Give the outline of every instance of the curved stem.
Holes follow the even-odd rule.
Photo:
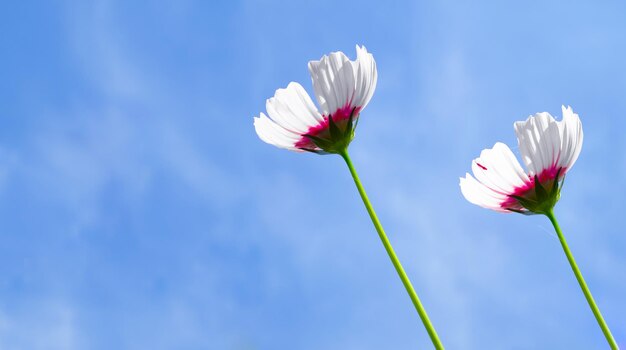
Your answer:
[[[604,335],[612,350],[617,350],[619,349],[615,340],[612,335],[610,330],[603,317],[581,273],[562,233],[558,223],[551,208],[551,210],[545,214],[550,220],[554,227],[566,256],[588,303]]]
[[[423,323],[428,333],[433,344],[437,350],[445,349],[442,344],[422,304],[392,247],[376,214],[361,183],[357,173],[346,150],[340,153],[347,165],[350,171],[360,195],[371,219],[386,250],[393,264]]]

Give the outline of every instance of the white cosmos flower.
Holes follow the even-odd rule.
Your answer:
[[[347,146],[351,140],[358,116],[368,103],[374,92],[377,81],[376,64],[372,55],[362,46],[356,46],[357,56],[356,61],[350,61],[343,52],[335,52],[323,57],[318,61],[310,61],[308,65],[319,109],[315,105],[300,83],[292,82],[284,89],[278,89],[273,97],[266,101],[267,116],[263,113],[254,118],[254,126],[259,137],[264,141],[275,146],[294,151],[311,151],[319,153],[336,153]]]
[[[525,121],[514,122],[514,126],[522,159],[528,171],[524,171],[508,146],[502,143],[496,143],[493,148],[484,150],[472,163],[473,176],[468,173],[460,181],[461,192],[468,201],[479,206],[501,212],[542,213],[552,208],[559,198],[561,181],[576,161],[581,150],[583,139],[582,125],[578,115],[573,112],[572,108],[562,106],[563,119],[557,122],[548,112],[538,113],[530,117]]]

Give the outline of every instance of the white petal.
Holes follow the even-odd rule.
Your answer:
[[[349,60],[343,52],[334,52],[327,56],[323,56],[319,61],[310,61],[308,65],[317,99],[323,114],[326,115],[332,114],[340,108],[345,107],[353,100],[355,89],[354,66]]]
[[[281,148],[299,152],[303,151],[294,146],[299,141],[301,136],[282,127],[270,119],[262,112],[259,117],[254,117],[254,127],[259,137],[265,142]]]
[[[465,178],[460,178],[460,187],[463,195],[470,203],[489,209],[501,212],[510,212],[503,208],[499,205],[508,198],[504,195],[494,191],[484,185],[478,181],[468,173],[467,173]]]
[[[579,116],[575,113],[573,111],[571,107],[562,106],[563,119],[559,124],[559,128],[561,135],[561,157],[558,166],[569,170],[573,166],[579,155],[582,147],[583,139],[583,134],[582,125]]]
[[[309,128],[318,125],[323,119],[315,107],[314,103],[301,85],[292,81],[285,89],[278,89],[273,97],[267,100],[266,107],[268,113],[272,120],[285,129],[298,134],[304,134],[308,132]]]
[[[357,44],[356,48],[357,54],[357,59],[352,63],[355,71],[355,91],[351,107],[360,107],[362,111],[370,100],[373,95],[377,82],[377,72],[376,63],[373,57],[364,46],[360,47]]]
[[[525,182],[528,178],[522,169],[519,163],[508,146],[502,143],[496,143],[493,148],[483,150],[478,158],[472,162],[472,171],[477,180],[490,189],[506,196],[507,195],[513,193],[516,188],[523,186]]]
[[[468,173],[460,182],[461,190],[466,199],[472,203],[480,206],[486,208],[501,212],[510,212],[501,206],[516,189],[523,186],[528,179],[519,163],[508,146],[502,143],[496,143],[493,148],[483,150],[479,158],[473,160],[472,165],[472,170],[475,178]]]
[[[531,176],[538,174],[545,170],[557,165],[559,160],[561,145],[561,140],[559,126],[552,116],[548,112],[543,112],[531,116],[525,121],[514,122],[514,127],[517,135],[519,148],[524,162]]]

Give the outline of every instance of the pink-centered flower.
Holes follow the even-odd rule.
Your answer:
[[[493,148],[484,150],[472,163],[473,176],[468,173],[460,181],[461,192],[468,201],[479,206],[501,212],[517,212],[525,214],[544,214],[553,208],[559,198],[564,176],[570,170],[577,159],[582,148],[583,136],[581,121],[571,108],[562,106],[563,120],[557,121],[547,112],[539,113],[529,117],[526,121],[514,122],[520,152],[527,171],[525,172],[508,146],[502,143],[496,143]]]
[[[284,89],[277,90],[273,98],[267,100],[266,107],[269,117],[262,113],[254,119],[254,126],[259,137],[264,141],[277,147],[295,151],[306,151],[322,154],[328,153],[340,155],[344,159],[373,224],[384,246],[436,349],[444,348],[427,314],[407,276],[370,202],[348,153],[348,146],[353,138],[360,113],[366,106],[374,93],[377,81],[377,68],[372,55],[363,47],[356,46],[357,56],[356,61],[351,61],[341,52],[334,52],[316,61],[309,62],[309,68],[319,109],[314,104],[312,100],[300,84],[292,82]]]
[[[310,61],[308,65],[319,109],[315,105],[300,83],[292,82],[284,89],[278,89],[273,97],[266,101],[266,109],[269,117],[262,113],[254,119],[254,126],[259,137],[264,141],[277,147],[295,151],[309,151],[317,153],[339,153],[347,147],[354,135],[354,130],[360,113],[369,102],[375,90],[377,79],[376,63],[372,55],[363,47],[356,46],[357,58],[351,62],[342,51],[323,56],[319,61]]]

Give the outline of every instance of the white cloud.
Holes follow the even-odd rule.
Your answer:
[[[71,2],[67,7],[67,34],[78,69],[94,91],[97,98],[87,101],[76,99],[40,111],[37,125],[30,130],[19,149],[0,149],[0,191],[7,179],[10,167],[16,177],[27,182],[26,186],[39,193],[38,198],[51,198],[58,206],[67,208],[74,217],[69,230],[76,233],[97,223],[103,216],[101,204],[111,187],[117,185],[129,206],[152,189],[155,173],[164,171],[189,188],[190,192],[211,204],[220,198],[220,205],[230,205],[234,199],[241,195],[240,185],[214,161],[211,150],[202,148],[202,140],[190,138],[191,131],[183,119],[174,118],[181,112],[177,107],[188,105],[190,97],[183,92],[176,94],[166,88],[169,84],[167,77],[148,70],[143,64],[147,58],[127,42],[116,17],[115,4],[107,0],[87,4]],[[173,4],[175,17],[186,11]],[[184,109],[189,113],[208,113],[201,109]]]

